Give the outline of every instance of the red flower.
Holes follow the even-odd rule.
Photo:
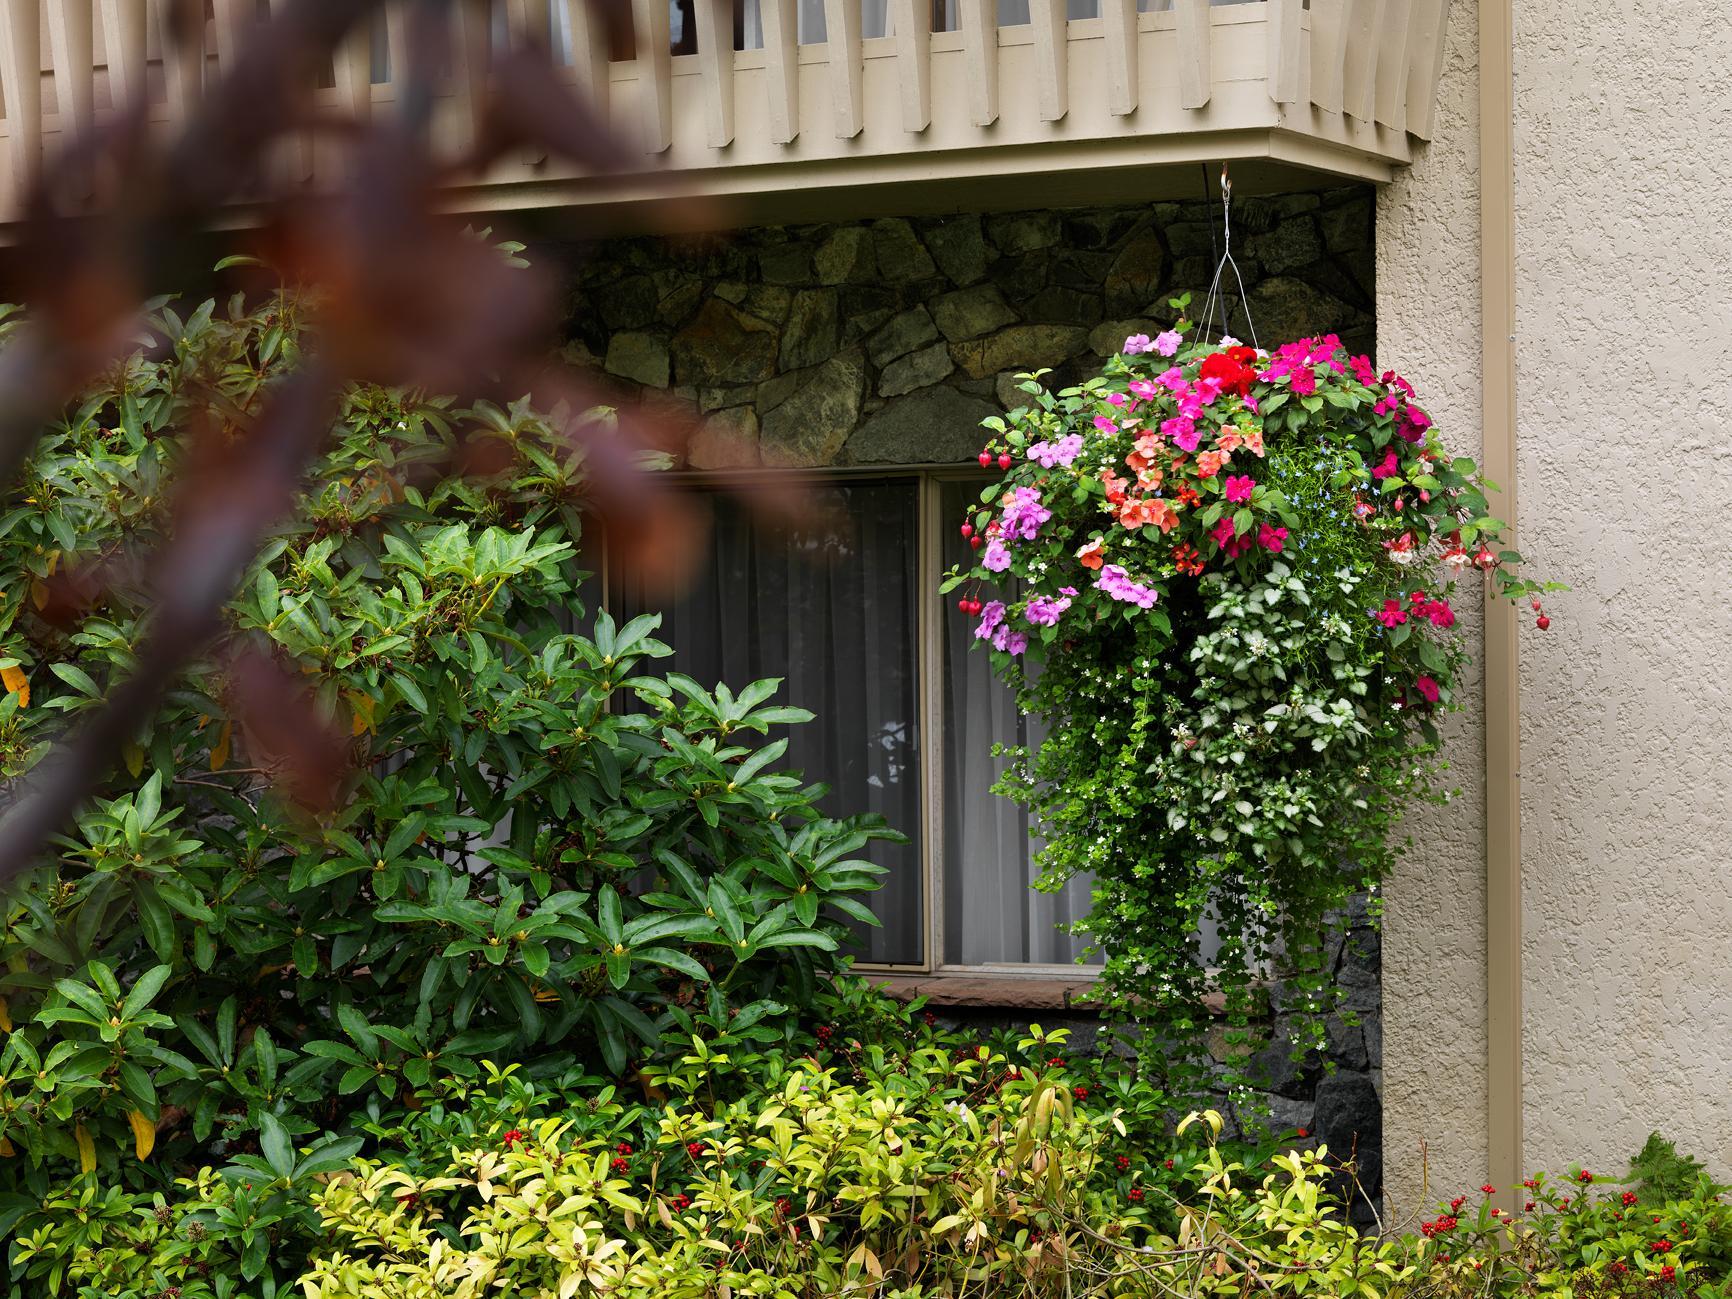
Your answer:
[[[1421,675],[1415,679],[1415,690],[1430,703],[1434,704],[1438,702],[1440,695],[1440,689],[1438,683],[1428,675]],[[1492,1194],[1492,1188],[1488,1187],[1482,1188],[1488,1194]]]
[[[1241,397],[1247,395],[1256,375],[1249,363],[1255,359],[1255,349],[1239,346],[1207,356],[1199,369],[1199,379],[1215,381],[1220,392],[1231,392]]]
[[[1383,610],[1374,612],[1374,617],[1387,628],[1392,628],[1407,621],[1408,615],[1398,599],[1385,599]]]

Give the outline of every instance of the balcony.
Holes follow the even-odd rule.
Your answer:
[[[629,221],[671,193],[703,195],[741,220],[796,220],[875,208],[908,210],[1113,201],[1197,193],[1200,163],[1233,161],[1235,182],[1250,190],[1307,187],[1341,178],[1385,182],[1430,132],[1448,0],[1237,0],[1033,0],[633,0],[629,19],[608,24],[585,0],[500,0],[492,8],[453,6],[462,52],[439,97],[437,126],[456,150],[469,133],[492,48],[542,35],[564,61],[573,82],[601,101],[620,138],[640,143],[640,166],[607,176],[589,176],[519,154],[449,196],[455,211],[478,212],[598,205]],[[213,0],[202,50],[162,55],[158,5],[144,0],[10,0],[0,32],[0,86],[4,91],[3,195],[17,195],[21,176],[81,122],[98,121],[142,78],[161,129],[170,130],[230,59],[258,0]],[[332,111],[384,111],[395,97],[407,6],[394,4],[342,51],[315,94]],[[342,166],[331,145],[308,139],[292,142],[281,163],[311,189]]]

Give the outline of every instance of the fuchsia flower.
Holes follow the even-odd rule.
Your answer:
[[[1070,607],[1072,602],[1069,596],[1062,595],[1058,597],[1034,596],[1027,603],[1025,615],[1030,624],[1040,626],[1051,626],[1056,624],[1063,613]]]
[[[1029,540],[1034,538],[1040,526],[1051,518],[1051,511],[1042,504],[1040,492],[1030,487],[1020,486],[1014,488],[1003,507],[1002,520],[1003,530],[1011,539]]]
[[[1026,634],[1019,631],[1012,631],[1008,623],[999,626],[992,636],[993,647],[1015,656],[1021,655],[1026,649],[1028,642]]]
[[[1175,355],[1182,342],[1182,335],[1174,330],[1168,330],[1158,334],[1153,343],[1155,351],[1163,357],[1170,357]]]
[[[1267,523],[1262,523],[1260,527],[1258,539],[1261,546],[1271,553],[1280,553],[1283,549],[1285,541],[1288,535],[1288,529],[1284,527],[1273,527]]]
[[[1289,376],[1291,389],[1294,394],[1300,396],[1312,395],[1316,389],[1316,378],[1314,372],[1308,367],[1301,367],[1293,370]]]
[[[1399,471],[1399,462],[1395,448],[1388,448],[1382,462],[1371,469],[1371,474],[1374,479],[1383,480],[1397,475]]]
[[[1227,476],[1224,482],[1224,493],[1227,501],[1237,503],[1250,501],[1255,484],[1254,480],[1247,475]]]
[[[1161,428],[1161,433],[1171,439],[1176,446],[1187,452],[1195,452],[1200,442],[1201,433],[1196,426],[1194,418],[1182,414],[1163,421]]]
[[[1119,565],[1105,564],[1097,575],[1094,585],[1113,599],[1145,609],[1152,607],[1159,599],[1158,592],[1153,588],[1145,586],[1130,579],[1125,569]]]
[[[1399,599],[1386,599],[1382,611],[1375,611],[1373,616],[1387,628],[1391,628],[1408,621],[1408,613],[1403,609]]]

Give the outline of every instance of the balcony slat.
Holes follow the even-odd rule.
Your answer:
[[[1043,121],[1061,121],[1068,113],[1068,44],[1066,0],[1030,0],[1030,22],[1034,37],[1036,82],[1039,113]]]
[[[275,144],[269,164],[286,184],[299,185],[311,179],[313,168],[312,141],[304,131],[292,131],[287,133]],[[294,0],[270,0],[270,10],[273,17],[289,6]]]
[[[508,0],[507,19],[511,43],[514,49],[547,49],[551,47],[550,0]],[[529,145],[519,155],[526,166],[539,167],[547,161],[547,150],[539,145]]]
[[[42,98],[40,68],[40,11],[36,3],[7,5],[7,20],[0,32],[0,89],[3,93],[12,154],[13,181],[18,193],[26,189],[40,164],[42,140]]]
[[[723,149],[732,143],[735,133],[734,104],[734,60],[732,19],[733,7],[732,0],[695,0],[698,54],[709,146]]]
[[[996,0],[960,0],[960,20],[965,48],[965,75],[971,123],[977,126],[989,126],[998,119],[998,36]]]
[[[1312,0],[1311,13],[1312,34],[1311,49],[1311,102],[1322,111],[1338,114],[1343,111],[1343,77],[1345,54],[1345,6],[1355,0]]]
[[[186,0],[158,0],[159,39],[163,55],[170,122],[177,128],[190,120],[202,98],[205,57],[203,23],[199,21],[189,39],[183,41],[174,39],[173,9],[186,4]]]
[[[1434,126],[1436,93],[1444,59],[1449,11],[1449,0],[1416,0],[1409,28],[1407,53],[1408,73],[1405,90],[1407,131],[1423,139],[1431,140]]]
[[[609,42],[603,9],[592,0],[564,0],[565,28],[570,40],[572,60],[579,87],[588,96],[598,115],[605,121],[608,106],[610,77]],[[732,43],[730,18],[728,45]]]
[[[931,122],[931,69],[930,46],[931,12],[929,0],[890,0],[905,130],[914,133],[924,132]]]
[[[214,28],[219,74],[225,74],[233,68],[247,30],[256,15],[256,5],[246,0],[213,0]]]
[[[1377,60],[1375,106],[1375,121],[1396,130],[1404,130],[1406,122],[1406,88],[1409,75],[1407,52],[1414,0],[1385,0],[1385,10]]]
[[[763,21],[771,140],[779,144],[791,143],[799,132],[797,11],[795,0],[760,0]]]
[[[1139,96],[1139,66],[1138,7],[1137,0],[1101,0],[1101,12],[1106,39],[1109,76],[1108,97],[1109,111],[1115,115],[1128,115],[1137,111]]]
[[[1279,105],[1299,102],[1301,73],[1303,0],[1268,0],[1268,81],[1270,98]]]
[[[636,68],[639,103],[647,152],[660,154],[672,146],[672,80],[670,38],[670,15],[667,0],[633,0],[633,14],[636,40]]]
[[[1212,83],[1210,0],[1174,0],[1179,50],[1181,107],[1188,109],[1203,108],[1210,99]]]
[[[1343,110],[1350,116],[1362,121],[1370,122],[1375,116],[1376,64],[1386,0],[1347,0],[1344,25],[1345,53],[1343,77]]]
[[[827,40],[827,68],[832,87],[836,138],[850,139],[858,135],[863,128],[862,0],[825,0]]]
[[[463,144],[471,144],[479,138],[486,95],[491,41],[489,6],[472,0],[456,0],[451,6],[452,78],[456,115],[455,128]]]
[[[333,56],[333,71],[340,101],[344,109],[358,120],[365,120],[371,113],[372,35],[368,21],[362,20],[342,41]]]
[[[48,11],[56,97],[64,133],[68,127],[79,136],[87,135],[94,124],[95,103],[94,84],[94,37],[91,0],[49,0]]]
[[[145,72],[146,64],[146,11],[136,0],[102,0],[103,37],[109,78],[111,102],[118,108],[121,104],[143,99],[146,94]]]

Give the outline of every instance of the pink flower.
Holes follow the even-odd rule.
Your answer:
[[[1415,681],[1415,690],[1429,703],[1435,704],[1440,698],[1440,689],[1438,684],[1430,675],[1421,675]]]
[[[1455,623],[1456,616],[1447,601],[1440,599],[1427,603],[1424,613],[1435,627],[1442,629],[1452,628]]]
[[[1028,600],[1025,615],[1030,624],[1040,626],[1051,626],[1056,624],[1061,616],[1070,606],[1072,602],[1068,595],[1055,598],[1037,595]]]
[[[1235,534],[1235,526],[1231,518],[1222,518],[1210,533],[1211,538],[1219,545],[1223,546],[1228,542],[1232,540]]]
[[[1382,462],[1371,470],[1372,477],[1381,480],[1394,476],[1399,472],[1399,461],[1395,449],[1391,447],[1387,449],[1386,454]]]
[[[1182,335],[1175,330],[1168,330],[1159,334],[1154,341],[1154,350],[1164,357],[1174,356],[1182,342]]]
[[[1187,452],[1195,452],[1202,436],[1193,418],[1182,414],[1163,421],[1161,428],[1162,434],[1170,438],[1178,447]]]
[[[1154,349],[1157,345],[1145,334],[1138,333],[1127,337],[1124,342],[1122,350],[1128,354],[1142,354]]]
[[[1283,549],[1285,540],[1288,535],[1288,530],[1284,527],[1273,527],[1267,523],[1260,524],[1259,543],[1264,549],[1272,553],[1280,553]]]
[[[1118,426],[1114,420],[1105,415],[1096,415],[1093,420],[1094,426],[1098,431],[1109,434],[1116,434],[1119,430]]]
[[[1375,371],[1367,356],[1361,355],[1351,357],[1349,363],[1356,380],[1363,385],[1369,386],[1375,379]]]
[[[977,639],[989,639],[995,630],[1005,621],[1006,607],[1003,602],[995,600],[986,604],[974,633]]]
[[[1001,540],[995,537],[986,544],[982,557],[982,564],[988,571],[1002,572],[1009,568],[1011,559],[1009,550]]]
[[[1250,500],[1255,486],[1254,480],[1248,475],[1227,476],[1224,481],[1225,497],[1229,502],[1240,503]]]
[[[1408,615],[1397,599],[1386,599],[1383,610],[1374,612],[1373,616],[1387,628],[1392,628],[1407,621]]]
[[[1316,380],[1314,372],[1308,368],[1297,368],[1290,374],[1290,384],[1292,392],[1296,395],[1303,396],[1314,394],[1316,387]]]

